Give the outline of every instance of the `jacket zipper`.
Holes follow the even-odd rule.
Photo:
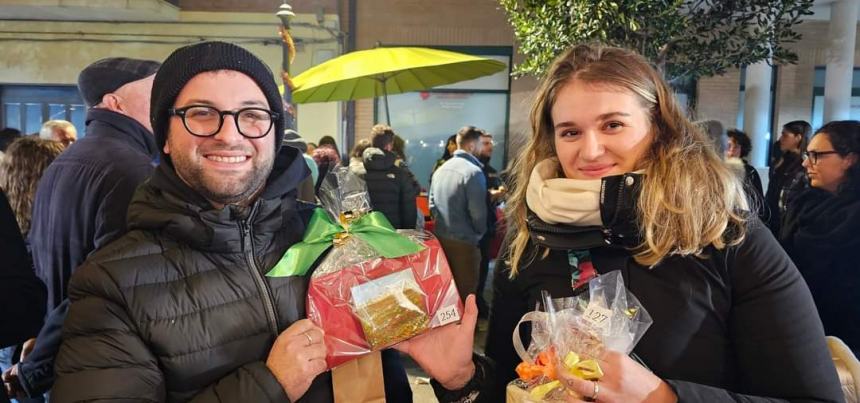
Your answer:
[[[253,277],[261,295],[268,320],[269,327],[276,339],[278,335],[278,328],[277,317],[275,313],[274,298],[256,262],[254,255],[254,250],[253,237],[251,233],[251,224],[256,213],[259,201],[253,204],[247,219],[239,221],[239,226],[242,234],[244,255]]]

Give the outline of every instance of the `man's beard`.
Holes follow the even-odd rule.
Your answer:
[[[233,204],[249,204],[250,200],[263,188],[272,170],[274,158],[252,160],[253,169],[238,177],[223,178],[210,172],[208,176],[202,166],[191,162],[182,155],[171,155],[174,168],[180,178],[191,188],[206,199],[212,202],[224,205]]]

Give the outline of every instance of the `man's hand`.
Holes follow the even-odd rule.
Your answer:
[[[325,361],[326,349],[323,339],[324,332],[309,320],[304,319],[294,323],[279,335],[270,351],[266,364],[269,369],[284,389],[290,401],[296,401],[306,393],[313,380],[328,368]]]
[[[33,338],[29,339],[23,343],[22,350],[20,355],[19,362],[23,362],[28,355],[32,352],[35,346],[36,342],[36,338]]]
[[[2,374],[2,378],[6,395],[11,399],[16,399],[20,400],[27,397],[23,390],[22,391],[18,377],[18,364],[16,364],[8,369]]]
[[[459,390],[468,383],[475,374],[475,365],[472,359],[474,336],[478,313],[474,294],[467,296],[463,318],[459,324],[452,324],[433,329],[423,334],[393,346],[398,350],[411,356],[428,374],[439,382],[446,390]]]

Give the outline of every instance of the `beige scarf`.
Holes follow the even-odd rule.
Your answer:
[[[532,171],[527,189],[526,200],[528,207],[542,220],[551,224],[570,224],[583,226],[590,225],[602,225],[599,202],[601,183],[600,179],[589,180],[571,179],[559,177],[560,167],[557,158],[551,158],[539,162]]]

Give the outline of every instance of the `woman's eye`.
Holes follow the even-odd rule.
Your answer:
[[[567,130],[560,133],[560,137],[572,137],[578,135],[579,133],[578,131],[568,130]]]
[[[605,127],[609,130],[616,130],[621,129],[624,125],[620,122],[608,122]]]

